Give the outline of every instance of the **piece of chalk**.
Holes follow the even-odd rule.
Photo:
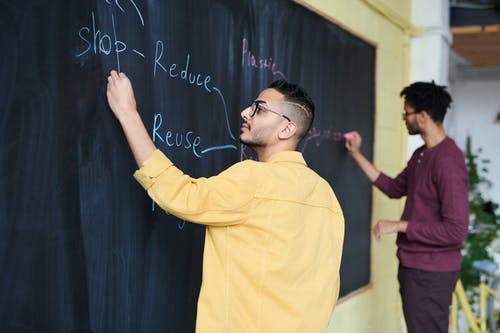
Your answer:
[[[345,133],[344,136],[345,139],[353,139],[354,137],[354,135],[350,133]]]

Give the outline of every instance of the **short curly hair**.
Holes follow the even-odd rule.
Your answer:
[[[450,94],[446,90],[446,86],[442,86],[436,85],[434,81],[429,82],[416,82],[406,87],[401,91],[400,96],[405,98],[406,102],[418,112],[426,111],[436,123],[442,123],[449,107],[452,101]]]

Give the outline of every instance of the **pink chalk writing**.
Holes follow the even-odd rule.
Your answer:
[[[249,48],[249,43],[247,39],[243,37],[242,42],[242,67],[251,67],[258,70],[266,70],[272,72],[273,75],[278,75],[285,79],[286,79],[284,73],[277,68],[277,64],[274,62],[272,57],[267,57],[261,58],[255,55]]]

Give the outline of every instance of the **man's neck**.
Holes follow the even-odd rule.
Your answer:
[[[426,147],[427,148],[431,148],[437,145],[443,141],[446,137],[446,133],[442,125],[443,124],[437,124],[435,125],[430,127],[426,129],[426,131],[421,134],[421,136],[425,143]]]
[[[264,147],[254,148],[254,150],[257,155],[258,161],[263,162],[267,162],[271,156],[277,153],[285,151],[295,151],[296,149],[296,145],[295,147],[290,145],[278,145],[280,146],[268,147]]]

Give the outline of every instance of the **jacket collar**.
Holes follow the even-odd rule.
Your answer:
[[[290,162],[302,164],[307,166],[307,164],[304,159],[302,153],[297,151],[281,151],[283,152],[279,152],[272,155],[267,162],[268,163]]]

